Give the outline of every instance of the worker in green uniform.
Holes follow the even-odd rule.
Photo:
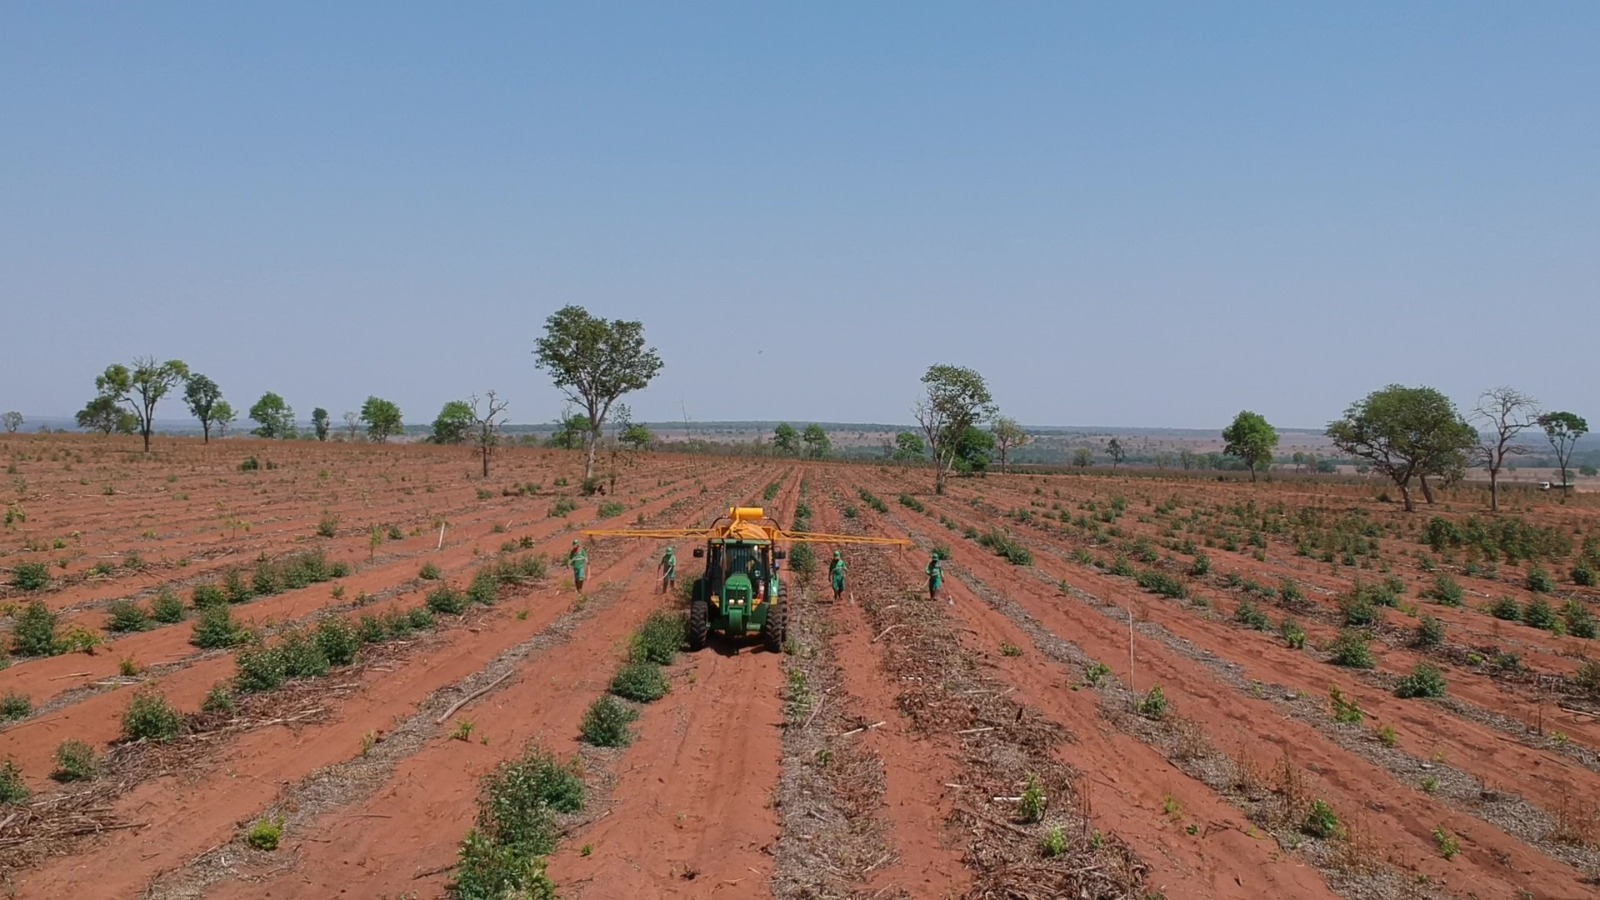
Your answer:
[[[835,549],[830,570],[834,600],[838,601],[842,597],[845,587],[846,565],[841,552]]]
[[[942,586],[943,580],[942,561],[939,553],[934,552],[926,570],[928,581],[928,587],[930,600],[937,602]],[[953,604],[953,599],[949,602]]]
[[[579,540],[574,539],[567,560],[573,571],[575,589],[581,593],[585,582],[588,559],[586,550],[582,547]]]
[[[674,548],[670,546],[666,549],[658,567],[661,574],[661,592],[665,594],[676,587],[676,577],[675,573],[676,563]]]

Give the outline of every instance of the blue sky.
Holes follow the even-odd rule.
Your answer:
[[[1481,389],[1509,382],[1556,406],[1600,416],[1600,96],[1600,3],[569,4],[56,4],[0,6],[0,408],[57,416],[81,407],[103,365],[143,354],[182,358],[216,379],[239,410],[274,389],[305,418],[319,404],[338,417],[372,392],[400,402],[409,421],[429,421],[444,401],[493,387],[511,399],[514,422],[549,421],[562,404],[530,353],[546,315],[569,302],[609,317],[641,318],[667,365],[657,383],[630,401],[640,419],[754,419],[906,421],[924,368],[944,361],[978,368],[1005,410],[1026,423],[1215,427],[1247,407],[1284,426],[1319,426],[1385,382],[1433,384],[1467,407]]]

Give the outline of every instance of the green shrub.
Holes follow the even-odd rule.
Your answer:
[[[1136,710],[1140,715],[1151,719],[1160,720],[1167,714],[1169,705],[1162,689],[1159,685],[1154,685],[1136,704]]]
[[[331,668],[330,662],[314,632],[296,629],[284,632],[274,650],[281,660],[285,676],[289,679],[322,677],[327,675]]]
[[[32,711],[31,701],[28,695],[13,691],[0,698],[0,721],[11,721],[26,718]]]
[[[149,629],[154,626],[149,617],[138,603],[132,600],[122,599],[113,602],[108,608],[109,619],[106,627],[108,631],[115,633],[141,632]]]
[[[1294,608],[1304,601],[1304,595],[1299,585],[1292,579],[1284,579],[1278,593],[1278,603],[1287,608]]]
[[[268,596],[278,593],[284,589],[284,583],[279,569],[268,560],[263,558],[258,561],[252,576],[251,589],[255,595]]]
[[[192,604],[194,608],[201,610],[214,607],[227,605],[227,598],[223,590],[214,585],[201,585],[194,588],[192,595]]]
[[[204,607],[193,627],[190,644],[203,649],[219,649],[230,648],[245,643],[250,637],[249,632],[232,620],[229,607],[225,604]]]
[[[901,505],[918,513],[925,513],[927,508],[915,497],[907,493],[901,493],[898,498]]]
[[[507,559],[493,565],[488,570],[496,582],[503,585],[515,585],[542,581],[547,575],[548,561],[544,554],[536,554]]]
[[[1301,826],[1301,830],[1311,836],[1323,839],[1332,839],[1338,837],[1342,832],[1339,820],[1331,806],[1321,799],[1314,799]]]
[[[545,873],[543,856],[514,845],[500,845],[476,829],[472,829],[462,841],[452,894],[460,900],[555,900],[555,887]]]
[[[1463,605],[1464,599],[1464,589],[1452,578],[1448,574],[1441,573],[1436,576],[1434,585],[1430,590],[1428,596],[1439,604],[1452,607],[1459,607]]]
[[[329,538],[336,536],[340,520],[338,516],[331,513],[324,513],[319,520],[316,531],[319,536]]]
[[[638,718],[638,712],[624,705],[608,694],[600,697],[587,709],[580,726],[581,735],[585,742],[597,747],[623,747],[630,744],[633,737],[629,725]]]
[[[56,633],[57,616],[46,607],[43,602],[34,600],[16,614],[12,635],[12,652],[21,656],[48,656],[63,652]]]
[[[630,658],[639,661],[646,661],[662,665],[672,664],[686,639],[686,624],[682,615],[657,610],[651,614],[634,634],[630,648]]]
[[[1056,826],[1048,831],[1041,842],[1041,851],[1046,858],[1053,858],[1063,855],[1067,848],[1067,840],[1061,826]]]
[[[436,564],[430,562],[423,565],[419,572],[419,578],[426,580],[437,580],[441,578],[441,572],[439,568]]]
[[[98,768],[93,749],[85,742],[78,740],[66,740],[59,745],[55,753],[55,768],[51,774],[51,779],[61,782],[86,781],[94,778]]]
[[[160,692],[152,690],[142,690],[134,695],[122,719],[122,730],[124,738],[131,741],[144,740],[163,742],[175,739],[182,731],[183,721],[181,716]]]
[[[282,686],[287,678],[284,659],[276,649],[258,645],[241,650],[236,657],[235,689],[241,693],[259,693],[275,690]]]
[[[1202,577],[1207,575],[1211,570],[1211,561],[1208,555],[1203,552],[1199,552],[1195,554],[1194,559],[1189,570],[1190,575],[1194,577]]]
[[[887,513],[888,509],[885,503],[864,488],[858,489],[858,495],[862,501],[869,507],[880,513]]]
[[[20,769],[16,764],[14,760],[8,759],[4,765],[0,767],[0,805],[21,805],[27,802],[31,796],[31,792],[27,786]]]
[[[169,590],[162,590],[152,602],[151,607],[151,615],[155,622],[166,624],[173,624],[183,620],[185,613],[185,608],[181,600]]]
[[[273,851],[277,849],[281,840],[283,825],[282,820],[263,820],[256,823],[247,834],[247,842],[250,847],[263,851]]]
[[[1428,662],[1420,662],[1414,669],[1412,673],[1401,680],[1395,691],[1395,696],[1406,699],[1426,697],[1430,698],[1443,697],[1446,692],[1446,684],[1442,670]]]
[[[617,501],[607,501],[601,503],[597,510],[597,517],[602,519],[615,517],[624,513],[627,509],[626,505]]]
[[[436,622],[432,610],[423,605],[411,609],[406,615],[405,619],[412,631],[430,630],[435,627]]]
[[[240,570],[235,569],[229,571],[224,578],[221,590],[226,602],[235,604],[247,602],[254,596],[251,587]]]
[[[467,607],[467,600],[464,594],[453,589],[447,585],[442,585],[427,594],[425,601],[427,608],[434,613],[456,615],[463,614]]]
[[[1365,627],[1374,625],[1382,621],[1382,614],[1378,605],[1372,602],[1370,598],[1359,593],[1343,598],[1339,602],[1343,623],[1346,627]]]
[[[1587,660],[1580,667],[1574,677],[1574,683],[1580,688],[1595,697],[1600,697],[1600,661]]]
[[[232,692],[225,683],[217,683],[207,694],[202,703],[201,709],[203,713],[212,714],[230,714],[235,711],[236,705]]]
[[[1596,619],[1583,602],[1577,599],[1573,599],[1568,601],[1563,610],[1563,617],[1567,632],[1574,637],[1593,639],[1597,637],[1597,628]]]
[[[1040,821],[1043,817],[1047,807],[1048,799],[1042,787],[1035,776],[1029,775],[1027,783],[1019,801],[1016,816],[1017,820],[1024,823],[1031,823]]]
[[[1554,630],[1558,621],[1555,611],[1543,597],[1535,597],[1528,602],[1522,612],[1522,622],[1528,626],[1545,630]]]
[[[577,503],[569,498],[564,497],[559,499],[549,507],[547,513],[549,518],[556,518],[565,517],[578,508]]]
[[[1415,647],[1425,649],[1437,647],[1443,643],[1446,632],[1445,624],[1435,617],[1424,615],[1419,622],[1411,643]]]
[[[1571,577],[1574,584],[1579,586],[1592,587],[1597,585],[1600,581],[1595,569],[1589,560],[1582,560],[1571,570]]]
[[[362,639],[356,628],[343,618],[338,616],[328,616],[318,622],[314,636],[314,640],[319,650],[331,666],[346,666],[354,663]]]
[[[1303,649],[1305,644],[1306,636],[1303,630],[1293,618],[1286,617],[1280,625],[1280,633],[1289,648],[1294,649]]]
[[[1330,690],[1330,701],[1332,709],[1332,716],[1335,722],[1350,724],[1356,724],[1363,721],[1364,714],[1355,700],[1345,698],[1338,687],[1334,686]]]
[[[992,529],[978,539],[979,545],[1006,559],[1010,563],[1017,566],[1029,566],[1033,564],[1033,556],[1027,548],[1016,542],[1006,533],[998,529]]]
[[[1333,664],[1345,667],[1363,669],[1375,668],[1376,662],[1369,646],[1369,638],[1365,633],[1357,630],[1347,629],[1340,632],[1331,648],[1333,655],[1331,660]]]
[[[1555,586],[1553,578],[1548,571],[1541,566],[1535,565],[1529,568],[1526,578],[1526,586],[1528,590],[1537,593],[1548,593],[1554,590]]]
[[[1137,584],[1146,591],[1170,598],[1181,599],[1188,596],[1187,590],[1183,583],[1175,577],[1156,569],[1146,569],[1138,572],[1135,578]]]
[[[33,563],[20,563],[13,569],[11,582],[13,586],[23,591],[40,591],[49,585],[51,578],[47,565],[43,563]]]
[[[670,683],[661,666],[653,662],[640,660],[624,664],[614,677],[610,685],[610,692],[620,697],[638,702],[647,703],[659,700],[670,691]]]
[[[1489,611],[1495,618],[1507,621],[1517,621],[1521,619],[1522,611],[1515,599],[1507,596],[1503,596],[1492,603]]]
[[[1248,600],[1240,600],[1237,605],[1234,618],[1236,622],[1258,631],[1270,631],[1272,626],[1270,620],[1261,610]]]
[[[239,464],[239,472],[247,472],[256,471],[260,468],[260,464],[257,458],[252,455]]]

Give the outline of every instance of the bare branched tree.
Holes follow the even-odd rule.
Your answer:
[[[475,395],[471,398],[470,403],[476,436],[475,441],[481,453],[483,478],[489,477],[490,459],[499,442],[500,417],[508,405],[507,401],[498,400],[495,391],[489,390],[482,401]]]
[[[359,413],[352,411],[348,411],[343,414],[343,418],[348,432],[348,439],[351,443],[357,441],[361,426],[361,422]]]
[[[1476,455],[1488,469],[1491,488],[1491,510],[1498,511],[1498,478],[1509,457],[1525,454],[1529,448],[1514,441],[1520,433],[1537,424],[1539,413],[1538,403],[1535,399],[1508,386],[1500,386],[1484,392],[1473,412],[1473,418],[1487,426],[1487,432],[1481,435]]]

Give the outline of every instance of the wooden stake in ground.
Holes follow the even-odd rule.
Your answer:
[[[1134,638],[1134,620],[1131,605],[1127,607],[1129,627],[1129,690],[1133,693],[1135,705],[1137,703],[1137,692],[1135,684],[1135,661]]]

